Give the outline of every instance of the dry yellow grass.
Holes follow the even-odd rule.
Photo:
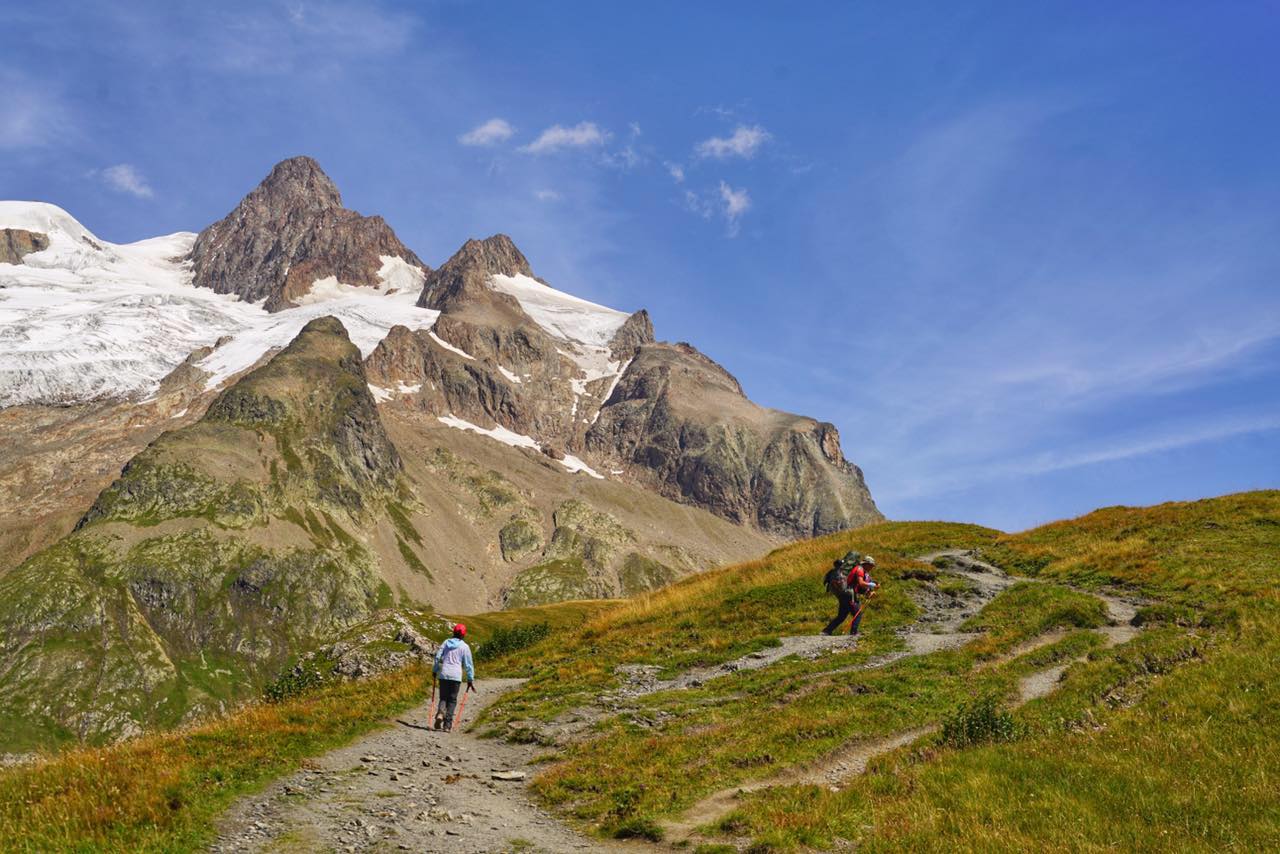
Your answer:
[[[368,682],[338,685],[285,703],[248,706],[226,717],[184,730],[142,737],[110,747],[74,749],[0,772],[0,851],[165,851],[194,849],[210,837],[213,817],[236,797],[298,767],[302,760],[344,742],[421,699],[427,686],[426,672],[417,668],[386,675]]]

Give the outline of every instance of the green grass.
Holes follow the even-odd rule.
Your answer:
[[[867,775],[837,792],[814,786],[777,787],[751,796],[724,822],[736,835],[749,837],[758,851],[830,847],[837,838],[866,851],[1036,850],[1275,850],[1280,847],[1280,822],[1275,785],[1280,767],[1280,601],[1275,555],[1280,554],[1280,493],[1271,491],[1147,508],[1108,508],[1078,519],[1002,538],[984,550],[988,557],[1036,576],[1091,586],[1125,587],[1156,600],[1140,612],[1148,629],[1125,646],[1090,652],[1087,660],[1071,666],[1056,691],[1019,709],[1012,715],[1020,735],[1011,742],[954,748],[929,741],[875,760]],[[1026,657],[1044,656],[1051,646]]]
[[[614,669],[619,664],[659,665],[667,674],[693,667],[719,664],[776,644],[779,636],[817,633],[834,612],[833,600],[823,593],[821,578],[832,561],[854,547],[877,554],[879,575],[889,580],[916,565],[906,557],[950,545],[973,547],[993,543],[999,533],[976,526],[941,523],[886,523],[783,547],[756,561],[688,577],[666,587],[605,608],[570,638],[557,637],[530,648],[507,673],[530,678],[527,686],[505,697],[481,718],[496,730],[502,722],[528,718],[545,722],[617,685]],[[914,618],[916,610],[901,587],[889,584],[864,621],[865,630],[903,624]]]
[[[567,748],[560,763],[538,777],[534,786],[542,796],[603,834],[626,834],[630,826],[678,813],[705,795],[755,779],[767,778],[813,761],[851,741],[870,739],[931,724],[975,692],[1003,697],[1012,691],[1017,673],[1010,666],[973,670],[988,650],[1004,651],[1045,625],[1070,625],[1071,603],[1079,594],[1042,584],[1048,594],[1006,610],[991,621],[993,645],[984,642],[923,657],[907,657],[886,667],[850,672],[838,672],[898,646],[891,619],[865,629],[866,637],[856,652],[827,656],[815,663],[798,658],[755,671],[723,676],[697,688],[656,693],[641,700],[639,714],[608,719],[590,740]],[[1016,590],[1003,596],[1022,599]],[[658,722],[637,727],[637,720]]]

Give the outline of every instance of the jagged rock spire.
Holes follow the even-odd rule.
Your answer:
[[[344,208],[339,190],[314,159],[300,155],[278,163],[266,178],[223,219],[200,232],[191,251],[194,284],[221,293],[234,293],[248,301],[266,300],[266,309],[274,311],[294,305],[293,301],[309,292],[315,280],[333,276],[346,285],[380,287],[381,256],[395,256],[425,271],[429,269],[397,237],[381,216],[366,217]]]

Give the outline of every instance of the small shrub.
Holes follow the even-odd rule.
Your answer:
[[[616,828],[613,835],[620,839],[636,838],[645,839],[652,842],[659,842],[663,839],[664,829],[648,817],[634,817],[625,821]]]
[[[943,721],[941,735],[942,742],[950,746],[960,748],[983,743],[1011,741],[1018,736],[1018,726],[1010,712],[1001,708],[993,695],[983,695],[961,705],[946,716]]]
[[[515,651],[529,647],[550,635],[550,623],[545,622],[496,628],[488,639],[477,646],[474,652],[476,658],[495,659]]]
[[[308,662],[283,673],[264,688],[264,695],[269,702],[277,703],[318,688],[332,681],[331,664],[327,667],[315,662]]]

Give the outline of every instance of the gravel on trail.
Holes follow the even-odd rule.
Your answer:
[[[533,761],[542,748],[480,738],[462,729],[446,733],[429,730],[427,703],[398,716],[389,726],[305,763],[303,769],[236,803],[221,819],[212,852],[309,851],[362,852],[448,852],[452,854],[486,854],[509,851],[538,852],[607,851],[631,850],[633,846],[593,839],[575,831],[537,806],[525,786],[534,773]],[[504,692],[520,685],[521,679],[480,680],[465,709],[464,726]]]

